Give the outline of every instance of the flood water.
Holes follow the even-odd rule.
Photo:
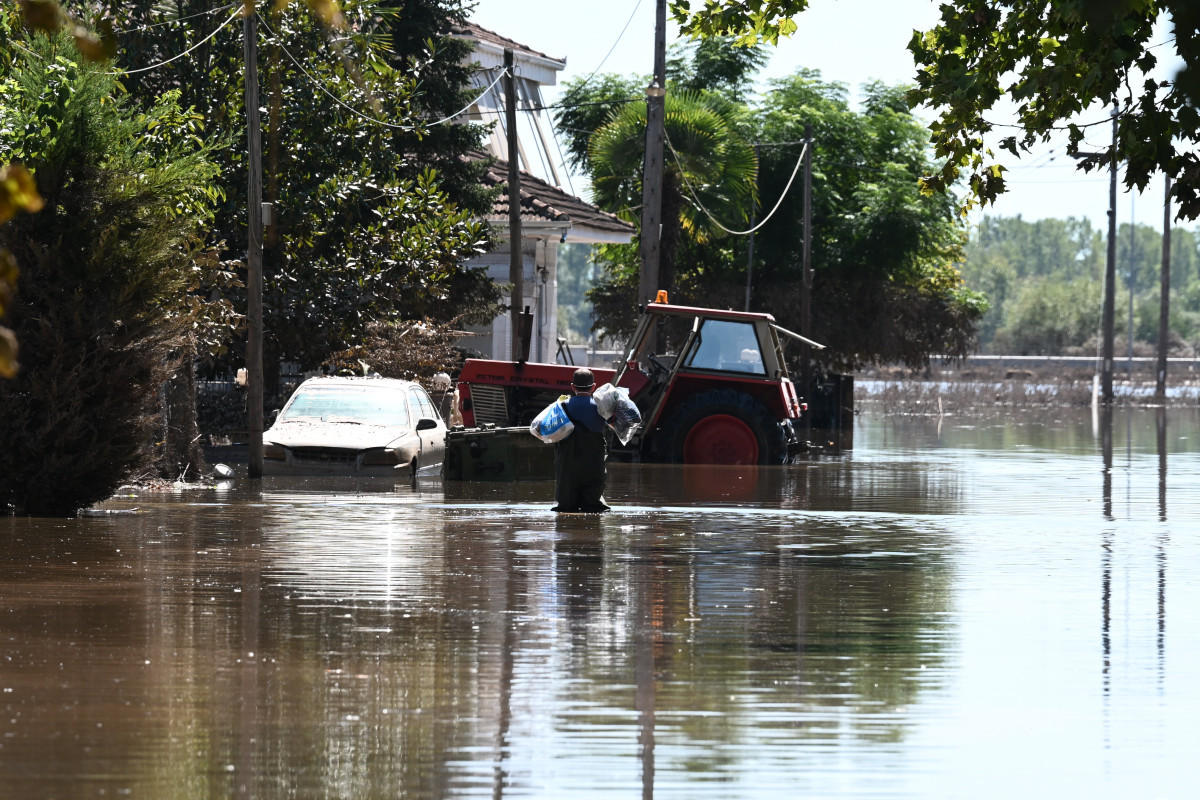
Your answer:
[[[0,517],[0,798],[270,798],[1191,798],[1200,776],[1200,413],[1195,409],[1114,411],[1110,426],[1086,411],[1038,412],[1039,418],[977,419],[862,416],[851,451],[780,469],[611,466],[608,515],[554,515],[551,484],[377,484],[285,479],[122,496],[73,521]]]

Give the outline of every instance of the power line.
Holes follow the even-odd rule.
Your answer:
[[[679,155],[670,142],[669,135],[664,131],[664,140],[667,146],[680,169],[680,174],[691,198],[699,209],[720,229],[732,235],[747,235],[755,232],[763,227],[775,214],[788,194],[801,165],[809,145],[806,141],[787,184],[775,205],[765,218],[753,228],[743,231],[736,231],[726,227],[707,210],[697,196],[683,168]]]
[[[276,44],[292,62],[319,90],[330,98],[338,105],[344,108],[356,117],[385,127],[407,131],[413,130],[413,126],[399,125],[370,117],[360,112],[343,101],[326,88],[323,83],[306,70],[303,66],[282,43],[276,42]],[[262,18],[260,16],[259,20],[267,32],[273,37],[278,38]]]
[[[168,25],[172,25],[181,22],[199,17],[212,15],[237,6],[241,7],[241,3],[231,3],[194,14],[167,20],[155,23],[150,23],[136,27],[122,30],[118,32],[124,34],[134,33]]]
[[[145,67],[135,69],[121,70],[105,73],[109,75],[125,75],[145,72],[159,68],[186,56],[209,41],[219,32],[223,29],[237,16],[241,13],[242,7],[239,3],[231,15],[215,30],[202,40],[190,48],[164,61]]]
[[[622,30],[604,57],[583,82],[574,89],[565,97],[559,103],[565,103],[570,96],[583,90],[615,50],[618,45],[627,31],[638,9],[640,8],[641,0],[637,0],[633,9]]]

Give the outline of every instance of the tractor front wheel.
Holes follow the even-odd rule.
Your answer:
[[[713,389],[696,395],[680,405],[657,434],[658,444],[656,448],[662,460],[676,463],[697,464],[783,464],[787,455],[786,436],[783,428],[764,405],[749,395],[732,389]]]

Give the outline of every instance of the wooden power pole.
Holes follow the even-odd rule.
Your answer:
[[[802,273],[800,294],[801,310],[801,335],[812,339],[811,299],[813,283],[813,273],[811,259],[812,227],[811,179],[812,167],[812,144],[811,125],[806,124],[804,149],[802,210],[803,216]],[[808,397],[813,397],[813,372],[811,360],[812,349],[809,344],[803,343],[801,349],[801,391]]]
[[[523,277],[519,152],[517,129],[517,94],[514,63],[514,51],[507,47],[504,52],[504,79],[506,131],[508,164],[509,240],[510,257],[509,276],[512,287],[510,299],[510,354],[513,361],[525,361],[521,338],[522,305],[524,296]]]
[[[638,297],[639,309],[655,299],[659,286],[659,270],[663,176],[665,91],[666,0],[657,0],[653,81],[646,90],[647,104],[647,122],[643,180],[642,221],[640,236],[641,273]]]
[[[262,243],[262,212],[261,141],[257,63],[257,18],[254,6],[249,4],[243,20],[245,75],[245,102],[247,118],[248,162],[249,175],[248,186],[247,311],[248,335],[246,356],[249,428],[249,477],[261,478],[263,466],[263,420],[264,398],[263,374]]]

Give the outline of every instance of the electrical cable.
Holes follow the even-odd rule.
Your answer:
[[[472,106],[475,105],[487,95],[505,75],[505,70],[500,69],[499,73],[489,86],[485,89],[461,110],[455,113],[436,121],[426,123],[427,126],[433,126],[443,124],[469,111]]]
[[[140,73],[160,68],[189,54],[212,39],[216,34],[222,30],[237,16],[241,13],[242,7],[239,3],[231,15],[215,30],[202,40],[190,48],[166,60],[150,66],[135,69],[121,70],[105,73],[109,75],[124,75]]]
[[[390,128],[406,131],[411,131],[416,128],[411,125],[402,125],[391,123],[366,115],[344,102],[325,87],[322,81],[311,74],[291,53],[284,45],[278,43],[279,47],[299,70],[320,90],[335,102],[360,119]],[[461,115],[468,110],[488,93],[499,81],[505,74],[502,69],[494,81],[466,106],[456,113],[439,120],[425,123],[428,127],[442,124]],[[272,36],[278,38],[263,19],[259,17],[260,22],[265,30]]]
[[[736,231],[726,227],[707,210],[697,196],[683,168],[679,155],[671,144],[668,136],[664,129],[664,140],[667,146],[680,169],[680,174],[691,198],[699,209],[720,229],[732,235],[747,235],[755,232],[763,227],[775,214],[788,194],[801,165],[810,144],[806,142],[798,158],[792,173],[780,197],[773,208],[762,221],[752,228],[744,231]]]
[[[612,54],[613,53],[627,31],[637,12],[640,7],[642,0],[637,0],[633,9],[622,30],[604,57],[583,82],[576,87],[563,98],[559,102],[559,107],[564,107],[566,100],[575,94],[583,90]]]
[[[220,6],[205,11],[190,15],[155,23],[150,23],[136,27],[121,30],[117,33],[124,34],[134,33],[168,25],[174,24],[199,17],[212,15],[242,4],[240,3],[232,3]]]

